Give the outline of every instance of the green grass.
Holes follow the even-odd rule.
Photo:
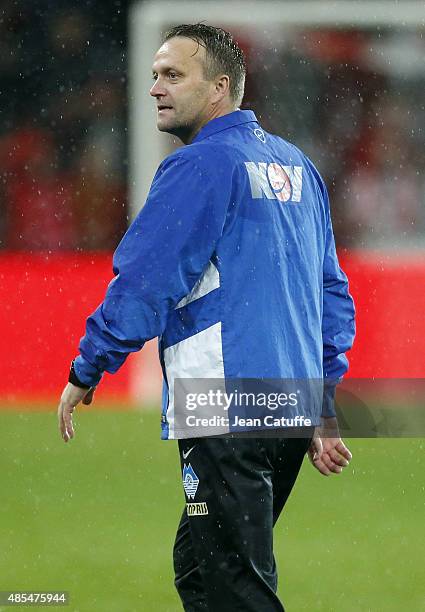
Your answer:
[[[184,502],[179,470],[176,443],[159,441],[159,412],[92,412],[83,408],[77,416],[76,438],[66,446],[58,436],[55,414],[0,412],[0,590],[68,590],[72,600],[68,610],[77,612],[172,612],[182,610],[173,586],[171,553],[175,530]],[[425,580],[423,550],[424,528],[424,442],[416,439],[352,440],[353,463],[343,475],[330,478],[321,477],[307,462],[275,531],[275,551],[280,572],[279,591],[289,612],[308,611],[344,612],[415,611],[425,610],[424,589]]]

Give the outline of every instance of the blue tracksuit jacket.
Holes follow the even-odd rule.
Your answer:
[[[348,368],[345,353],[352,345],[354,337],[354,308],[346,277],[339,267],[335,247],[326,188],[314,165],[293,145],[262,130],[253,112],[239,110],[213,120],[203,127],[191,144],[178,149],[162,162],[156,173],[145,205],[126,233],[114,254],[113,265],[114,275],[103,302],[87,320],[86,334],[81,340],[75,370],[80,381],[91,386],[98,384],[103,372],[116,372],[130,352],[139,350],[148,339],[158,337],[165,382],[162,425],[164,438],[186,437],[185,433],[174,429],[173,380],[177,378],[241,379],[245,378],[323,379],[336,382]],[[320,417],[321,406],[312,406],[310,415]]]

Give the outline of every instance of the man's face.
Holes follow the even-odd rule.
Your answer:
[[[191,139],[204,124],[208,121],[211,110],[211,97],[214,92],[214,83],[204,79],[205,48],[188,38],[182,37],[175,37],[164,43],[155,55],[152,69],[155,82],[150,91],[151,95],[157,99],[157,126],[159,130],[177,135],[185,142]]]

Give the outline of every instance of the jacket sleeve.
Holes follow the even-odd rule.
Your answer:
[[[322,182],[322,191],[324,198],[326,221],[325,248],[323,266],[323,312],[322,323],[324,394],[322,412],[323,417],[335,416],[334,399],[336,386],[348,369],[348,361],[345,354],[352,346],[355,335],[355,312],[353,300],[349,292],[347,277],[340,267],[337,256],[326,188]]]
[[[87,320],[85,336],[81,339],[79,347],[80,354],[74,362],[75,372],[82,383],[92,386],[97,385],[104,371],[113,373],[121,366],[129,353],[140,349],[146,341],[162,334],[166,325],[168,312],[186,295],[190,292],[206,266],[222,233],[231,191],[230,169],[224,165],[215,170],[214,179],[209,169],[187,157],[179,157],[174,154],[163,162],[156,173],[145,205],[126,233],[114,254],[113,267],[114,277],[109,285],[104,301]]]

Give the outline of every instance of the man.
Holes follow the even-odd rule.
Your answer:
[[[284,610],[276,594],[277,579],[272,547],[272,529],[294,484],[306,450],[319,473],[339,473],[352,457],[340,438],[332,406],[334,386],[347,369],[346,353],[354,338],[354,311],[346,280],[336,256],[326,189],[314,166],[296,147],[262,130],[252,111],[238,111],[243,96],[245,73],[244,54],[226,31],[202,24],[177,26],[168,33],[154,59],[152,95],[156,100],[158,129],[178,136],[185,145],[163,160],[155,176],[144,208],[126,233],[114,256],[114,278],[101,305],[90,317],[58,409],[60,430],[65,442],[74,436],[72,413],[79,401],[89,404],[104,371],[115,372],[131,351],[139,350],[146,340],[158,336],[164,377],[163,438],[178,438],[187,504],[179,526],[174,549],[175,582],[185,610],[262,612]],[[264,424],[232,429],[229,418],[218,428],[200,425],[193,431],[186,410],[177,394],[177,382],[200,379],[219,381],[220,389],[196,406],[217,417],[213,398],[224,398],[230,381],[243,381],[242,390],[257,380],[262,392],[277,381],[326,381],[317,400],[317,387],[303,387],[309,400],[291,422],[303,427],[272,428],[273,436],[265,437]],[[234,392],[227,408],[240,423],[245,422]],[[297,391],[286,396],[285,410],[298,403]],[[239,437],[241,431],[255,437]]]

